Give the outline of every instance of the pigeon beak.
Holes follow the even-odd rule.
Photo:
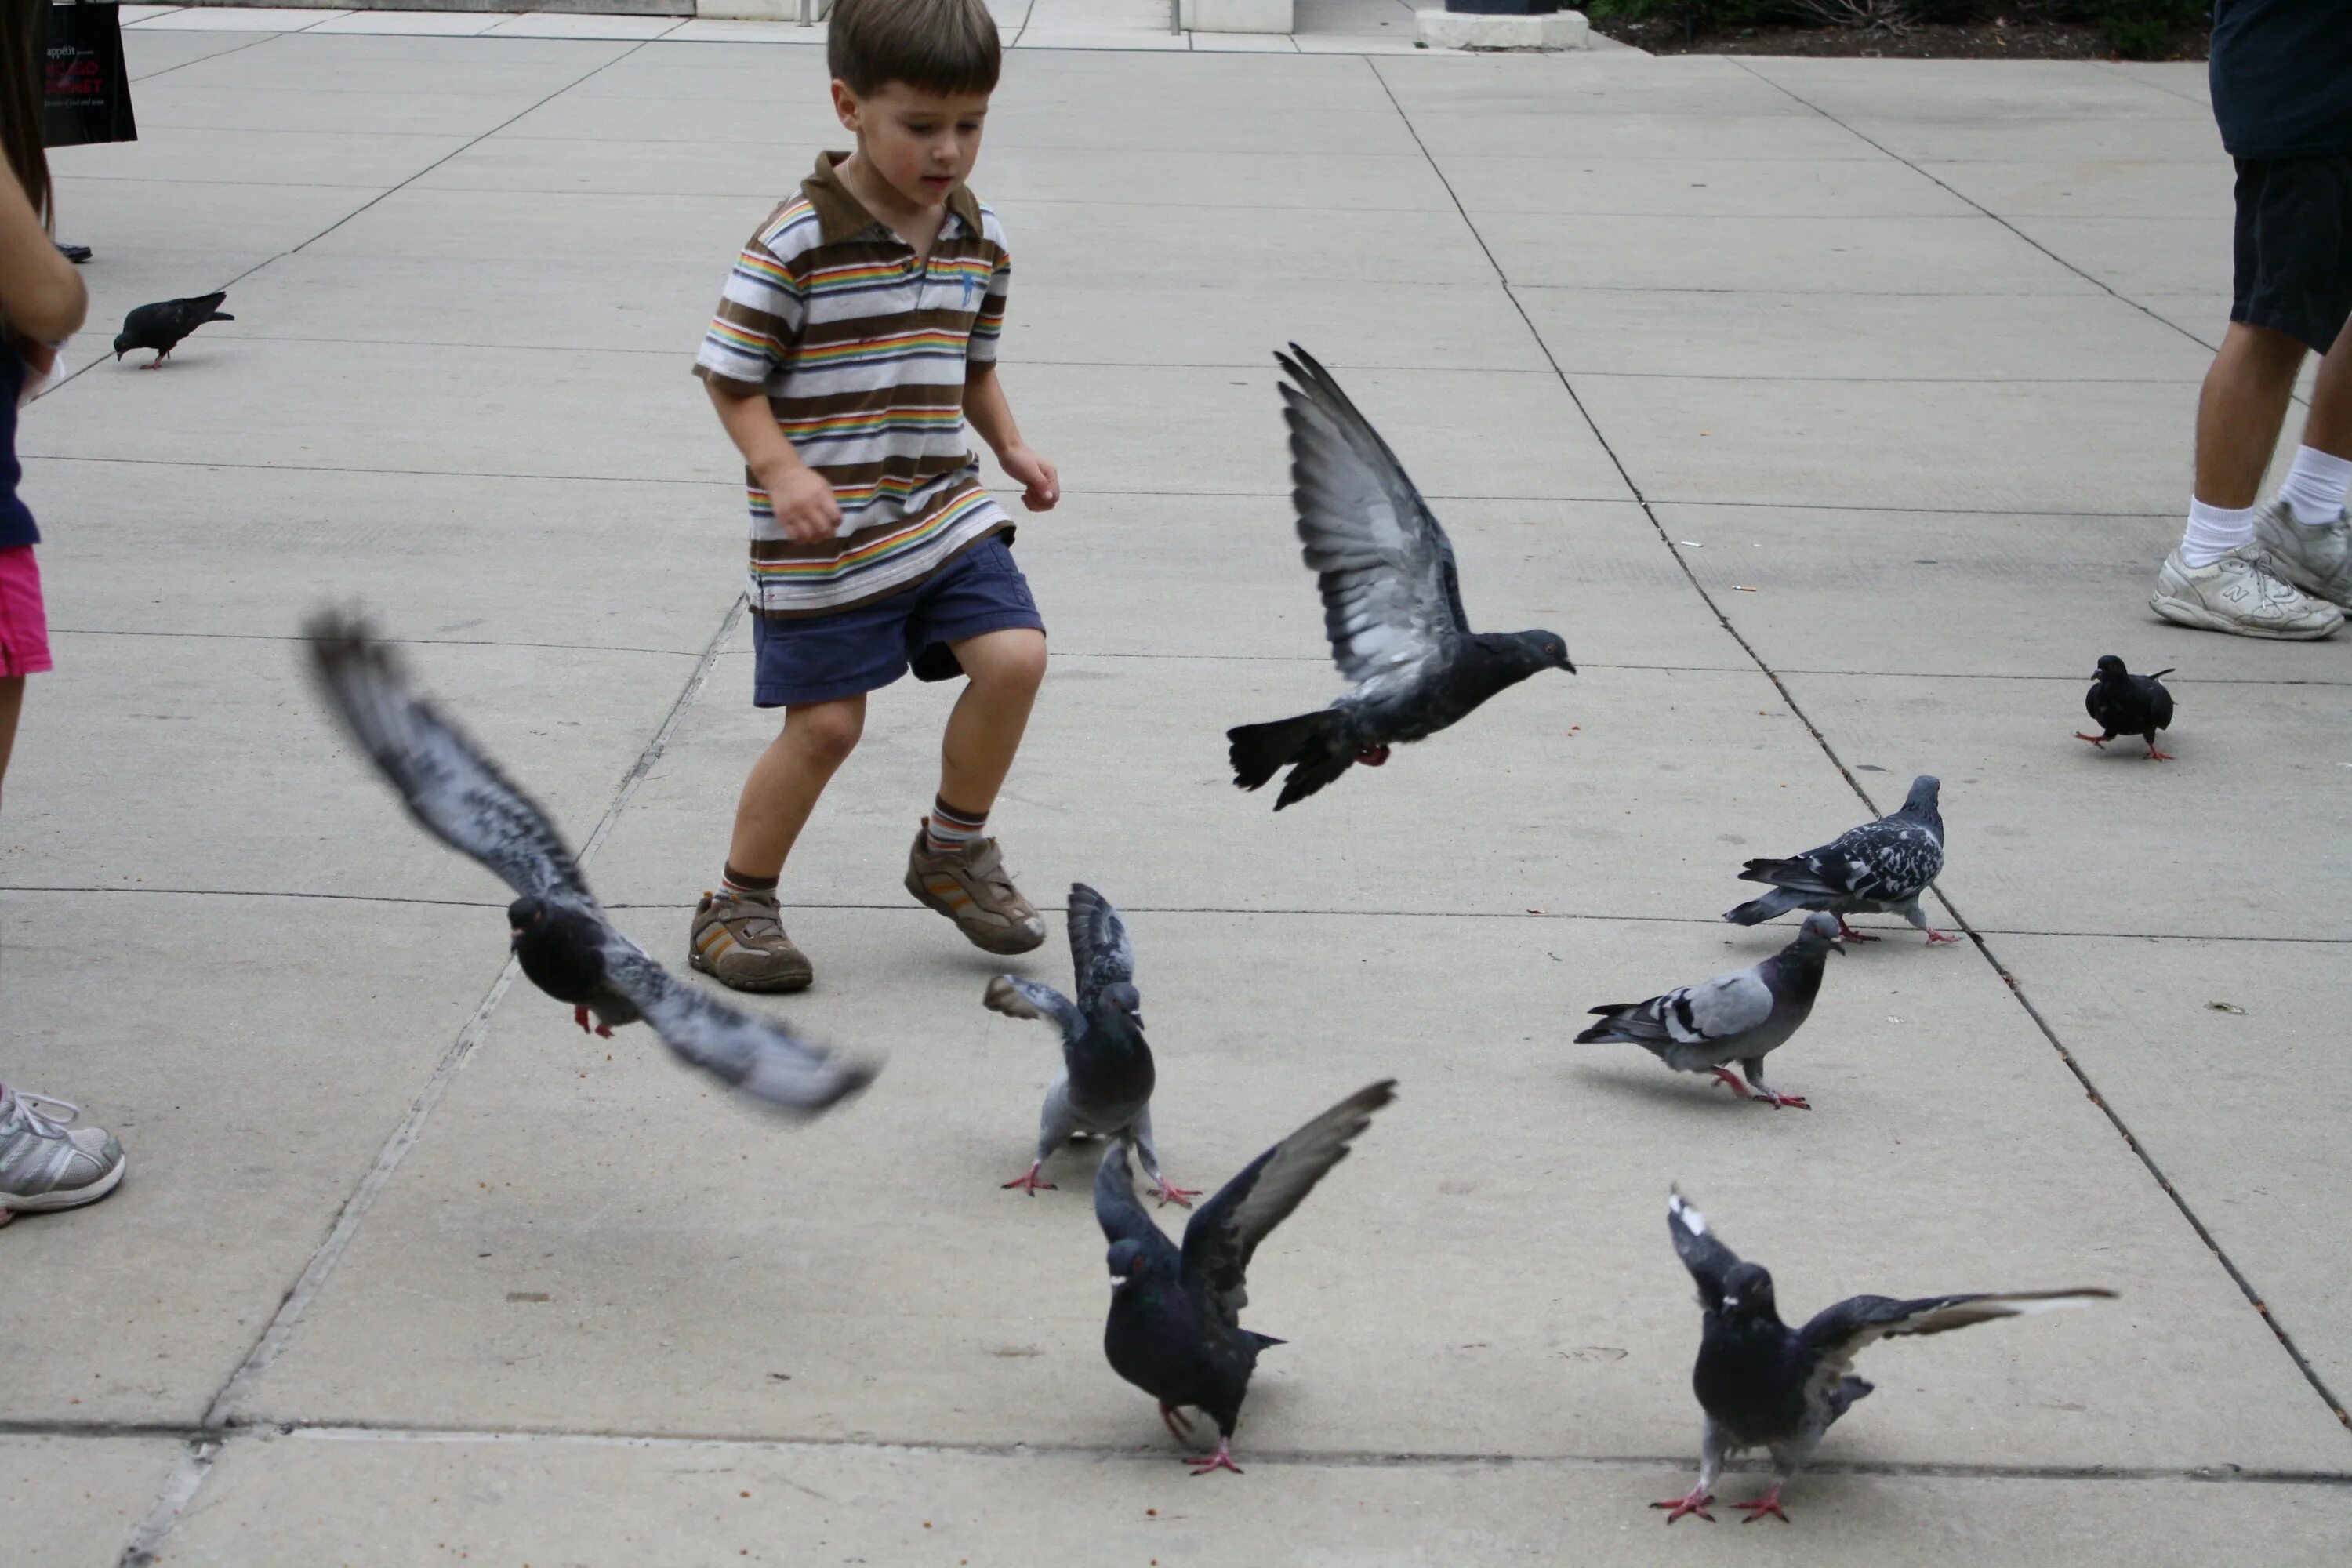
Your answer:
[[[1828,944],[1830,949],[1843,955],[1847,952],[1846,943],[1842,940],[1833,940]]]
[[[1722,1298],[1721,1304],[1725,1310],[1736,1309],[1740,1303],[1740,1298],[1731,1295],[1727,1295]]]
[[[1110,1287],[1115,1290],[1123,1288],[1127,1282],[1127,1277],[1123,1276],[1112,1275],[1109,1279]]]

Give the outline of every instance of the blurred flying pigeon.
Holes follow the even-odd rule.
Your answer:
[[[208,295],[142,305],[130,311],[112,344],[117,361],[132,349],[157,350],[156,358],[140,368],[152,368],[167,358],[179,342],[205,322],[232,321],[236,318],[218,310],[226,298],[225,290]]]
[[[1726,1459],[1746,1448],[1765,1447],[1773,1455],[1773,1483],[1762,1498],[1732,1505],[1748,1512],[1748,1523],[1769,1515],[1787,1521],[1780,1494],[1832,1426],[1874,1386],[1850,1373],[1853,1355],[1879,1338],[1937,1333],[1999,1318],[2084,1306],[2116,1293],[2095,1288],[2062,1291],[1960,1294],[1902,1300],[1875,1296],[1856,1296],[1822,1310],[1801,1329],[1790,1330],[1776,1314],[1771,1277],[1762,1266],[1743,1261],[1709,1232],[1703,1215],[1676,1192],[1669,1195],[1669,1230],[1677,1253],[1696,1283],[1705,1320],[1692,1385],[1705,1414],[1700,1475],[1689,1494],[1652,1505],[1669,1510],[1668,1524],[1688,1512],[1712,1521],[1713,1488]]]
[[[835,1058],[772,1021],[748,1015],[677,981],[607,921],[562,837],[539,807],[426,700],[413,694],[391,651],[359,623],[331,612],[314,617],[306,628],[314,675],[337,715],[427,831],[484,865],[519,894],[509,909],[512,949],[527,978],[555,999],[573,1005],[575,1023],[602,1036],[642,1018],[677,1055],[761,1102],[795,1111],[819,1111],[864,1088],[877,1069]]]
[[[1198,1476],[1222,1468],[1242,1473],[1230,1454],[1230,1443],[1259,1350],[1285,1342],[1239,1327],[1238,1311],[1247,1304],[1244,1275],[1257,1246],[1348,1152],[1350,1142],[1369,1126],[1371,1115],[1394,1098],[1394,1079],[1371,1084],[1310,1121],[1256,1158],[1191,1217],[1181,1250],[1167,1239],[1137,1201],[1124,1143],[1113,1143],[1105,1154],[1095,1185],[1095,1213],[1110,1245],[1107,1258],[1113,1291],[1104,1340],[1108,1360],[1118,1375],[1158,1399],[1162,1421],[1180,1441],[1191,1434],[1181,1407],[1195,1406],[1215,1421],[1221,1438],[1213,1457],[1188,1458]]]
[[[1943,826],[1937,807],[1939,781],[1932,775],[1917,776],[1902,808],[1887,816],[1851,829],[1831,843],[1785,859],[1750,859],[1739,878],[1773,885],[1775,891],[1726,911],[1725,920],[1741,925],[1757,925],[1795,909],[1827,911],[1838,917],[1840,936],[1854,942],[1880,940],[1848,927],[1843,917],[1850,913],[1894,910],[1925,931],[1930,944],[1961,940],[1929,926],[1917,900],[1943,867]]]
[[[1045,1095],[1035,1158],[1025,1174],[1003,1185],[1028,1193],[1055,1187],[1039,1175],[1044,1160],[1078,1133],[1112,1136],[1133,1142],[1160,1201],[1189,1207],[1199,1192],[1175,1186],[1163,1175],[1153,1138],[1148,1104],[1155,1084],[1155,1064],[1143,1033],[1131,941],[1118,910],[1096,889],[1078,882],[1070,889],[1067,925],[1078,996],[1076,1002],[1049,985],[1003,973],[989,982],[983,1005],[1011,1017],[1051,1020],[1062,1033],[1064,1067]]]
[[[2078,731],[2075,737],[2100,747],[2119,734],[2139,734],[2147,746],[2147,760],[2173,760],[2157,746],[2156,733],[2168,728],[2174,713],[2173,698],[2159,678],[2174,672],[2169,668],[2148,675],[2131,675],[2119,657],[2106,654],[2097,660],[2094,682],[2085,696],[2085,709],[2091,718],[2104,729],[2098,737]]]
[[[1318,574],[1328,639],[1340,674],[1353,685],[1325,709],[1278,721],[1242,726],[1227,731],[1236,785],[1255,791],[1286,765],[1292,767],[1276,803],[1277,811],[1315,793],[1359,762],[1374,767],[1387,761],[1392,744],[1422,740],[1460,721],[1492,696],[1545,668],[1575,672],[1562,638],[1549,631],[1473,634],[1460,597],[1454,556],[1448,538],[1389,447],[1318,362],[1296,344],[1276,356],[1293,383],[1280,386],[1290,436],[1295,503],[1305,563]]]
[[[1606,1020],[1577,1035],[1576,1043],[1622,1042],[1642,1045],[1675,1070],[1710,1073],[1743,1098],[1760,1099],[1775,1108],[1811,1109],[1805,1099],[1770,1089],[1761,1079],[1762,1058],[1791,1036],[1808,1018],[1822,982],[1828,952],[1844,952],[1837,920],[1829,913],[1809,913],[1792,944],[1754,967],[1721,974],[1699,985],[1681,987],[1637,1004],[1603,1005],[1591,1010]],[[1726,1064],[1739,1060],[1747,1086]]]

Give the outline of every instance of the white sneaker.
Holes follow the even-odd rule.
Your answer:
[[[2352,607],[2352,519],[2340,510],[2335,521],[2317,528],[2304,527],[2294,520],[2290,503],[2282,496],[2261,508],[2254,521],[2254,542],[2263,553],[2263,563],[2270,574],[2314,596],[2344,607]]]
[[[2177,547],[2164,561],[2149,606],[2165,619],[2184,626],[2264,638],[2310,641],[2329,637],[2343,624],[2343,615],[2334,605],[2311,597],[2266,571],[2259,544],[2250,543],[2230,551],[2210,565],[2192,571],[2185,566]]]
[[[0,1085],[0,1226],[5,1226],[16,1213],[54,1211],[92,1203],[113,1190],[124,1173],[125,1159],[117,1139],[100,1129],[72,1129],[79,1109],[63,1101]]]

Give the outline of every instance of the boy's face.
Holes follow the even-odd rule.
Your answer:
[[[951,190],[968,176],[978,157],[989,100],[988,93],[938,94],[892,80],[872,95],[860,97],[837,79],[831,85],[840,121],[856,136],[860,153],[871,171],[910,205],[932,209],[943,205]]]

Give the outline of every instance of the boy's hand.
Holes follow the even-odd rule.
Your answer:
[[[1024,485],[1024,504],[1031,511],[1051,510],[1059,501],[1058,470],[1052,464],[1025,445],[1014,445],[998,453],[999,462],[1008,476]]]
[[[843,518],[832,485],[806,464],[795,463],[787,468],[781,465],[758,476],[770,497],[774,519],[793,542],[810,543],[834,537]]]

